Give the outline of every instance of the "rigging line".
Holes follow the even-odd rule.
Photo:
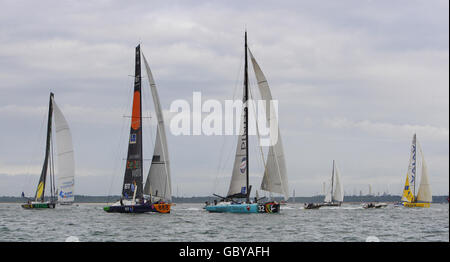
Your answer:
[[[146,121],[146,123],[142,125],[144,125],[148,128],[149,132],[142,132],[144,133],[144,137],[147,137],[151,144],[153,151],[154,153],[155,143],[152,141],[154,140],[153,138],[152,121],[150,120],[151,121]],[[143,103],[145,107],[148,111],[148,113],[151,119],[150,101],[150,95],[148,91],[143,91],[147,89],[146,88],[142,88],[141,93],[143,93],[144,102]],[[146,181],[148,181],[149,177],[151,165],[151,162],[148,170],[147,175]],[[149,81],[142,81],[149,84]],[[142,143],[144,148],[144,143]],[[143,165],[143,169],[144,167],[144,162]]]
[[[113,153],[113,158],[112,158],[114,162],[113,171],[112,173],[113,175],[111,179],[110,186],[108,190],[108,196],[110,196],[114,181],[117,175],[118,164],[123,162],[114,160],[119,158],[118,157],[123,146],[124,141],[126,141],[122,138],[124,137],[125,128],[128,127],[124,118],[120,118],[122,119],[121,124],[121,129],[120,134],[116,148],[116,149]],[[130,105],[132,104],[132,100],[131,98],[134,93],[134,90],[127,88],[127,99],[122,103],[124,103],[121,107],[124,112],[129,112],[130,110]],[[109,204],[109,197],[107,201],[107,204]],[[134,80],[133,83],[134,85]]]
[[[263,181],[265,176],[265,175],[267,171],[267,167],[266,165],[264,153],[261,145],[258,142],[259,146],[257,147],[259,147],[261,154],[262,161],[263,163],[264,170],[263,177]],[[253,104],[253,110],[252,110],[255,117],[256,123],[256,131],[258,140],[260,140],[260,136],[258,124],[257,117],[255,109],[255,103],[253,99],[251,99],[251,100]],[[251,88],[249,88],[250,93],[250,97],[253,98],[253,94],[251,90]]]
[[[228,144],[226,140],[227,140],[227,136],[225,134],[224,137],[222,145],[220,150],[219,161],[215,178],[214,183],[211,194],[213,194],[215,191],[217,187],[218,181],[218,177],[222,174],[220,173],[225,171],[225,165],[228,161],[230,157],[233,153],[233,150],[227,150],[227,154],[224,162],[223,159],[224,155],[223,154],[225,145]],[[239,62],[239,66],[237,66],[238,70],[236,74],[232,98],[233,102],[235,100],[236,96],[237,87],[240,86],[240,81],[239,81],[241,76],[243,63],[244,54],[241,54]],[[240,127],[237,127],[233,130],[239,130]],[[234,126],[235,120],[234,122],[233,120],[233,128]],[[233,111],[233,115],[234,117],[234,113]]]
[[[415,181],[417,180],[418,182],[419,175],[418,175],[420,171],[420,181],[417,193],[417,195],[415,198],[417,203],[417,198],[421,190],[423,171],[423,165],[424,160],[422,148],[420,142],[419,142],[416,137],[416,170]],[[420,156],[419,158],[419,154],[420,152]]]
[[[45,113],[42,114],[42,119],[40,122],[40,127],[36,139],[33,139],[34,141],[39,140],[38,142],[34,144],[34,150],[31,156],[28,160],[26,167],[26,175],[27,173],[26,180],[27,182],[22,185],[22,192],[26,191],[25,190],[25,189],[29,189],[31,181],[30,180],[31,173],[30,171],[31,167],[31,162],[32,162],[37,159],[38,153],[38,149],[40,152],[43,148],[38,145],[46,144],[42,141],[44,141],[43,133],[43,129],[45,125],[45,121],[47,117]]]

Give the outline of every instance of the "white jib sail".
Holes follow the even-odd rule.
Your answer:
[[[245,122],[244,124],[245,119],[244,114],[245,116],[245,109],[248,105],[248,101],[243,104],[242,110],[240,126],[240,132],[238,137],[238,141],[236,149],[235,159],[233,167],[232,175],[230,185],[227,196],[238,194],[247,194],[246,181],[247,164],[246,151],[247,145],[245,139]]]
[[[344,196],[343,184],[340,175],[340,173],[336,165],[335,160],[334,163],[334,173],[335,171],[334,180],[335,178],[334,184],[333,201],[342,202],[343,202]]]
[[[146,194],[159,197],[167,201],[171,201],[172,197],[171,188],[171,181],[169,159],[167,141],[163,117],[159,97],[157,91],[155,82],[149,66],[144,55],[143,55],[146,71],[149,79],[150,87],[155,107],[155,112],[158,120],[155,146],[151,166],[149,171],[144,189],[144,194]]]
[[[325,197],[324,201],[325,203],[329,203],[333,201],[333,196],[334,178],[334,160],[333,162],[333,169],[331,178],[327,188]]]
[[[420,156],[421,154],[422,166],[421,179],[418,191],[417,197],[417,201],[420,202],[432,203],[432,198],[431,187],[429,183],[428,172],[426,163],[423,154],[422,149],[419,143],[417,143],[417,146],[419,150]]]
[[[266,121],[270,126],[270,138],[272,143],[269,147],[269,150],[263,178],[261,185],[261,189],[267,191],[284,195],[285,201],[289,198],[288,180],[284,154],[276,113],[274,108],[271,104],[272,98],[271,92],[266,78],[250,50],[249,51],[256,79],[258,83],[258,87],[262,98],[265,102],[266,106]]]
[[[53,109],[55,128],[57,152],[57,164],[56,182],[57,186],[58,202],[74,202],[74,178],[75,174],[74,155],[71,133],[67,122],[62,112],[57,105],[53,99],[52,101],[53,105]]]

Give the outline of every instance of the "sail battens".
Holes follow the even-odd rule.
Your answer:
[[[56,133],[66,130],[70,130],[69,127],[63,127],[62,128],[58,128],[56,129],[55,127],[56,131],[55,129]]]
[[[61,152],[63,153],[59,153],[56,155],[61,156],[67,154],[73,153],[74,152],[72,149],[71,151]]]

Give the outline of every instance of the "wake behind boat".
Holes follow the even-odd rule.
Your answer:
[[[172,205],[171,200],[171,186],[168,150],[165,130],[162,112],[156,87],[150,68],[144,55],[143,57],[147,74],[149,81],[158,122],[157,127],[156,139],[152,161],[144,188],[143,183],[143,148],[142,131],[141,66],[141,59],[140,44],[135,48],[135,60],[134,91],[131,122],[128,150],[121,199],[112,205],[104,207],[104,211],[111,213],[141,213],[150,212],[169,213]]]
[[[227,196],[223,197],[216,195],[220,200],[213,203],[207,203],[204,209],[213,213],[222,213],[226,212],[233,213],[280,213],[280,204],[275,201],[268,201],[264,202],[256,197],[254,201],[250,201],[251,186],[249,183],[249,144],[248,127],[249,105],[248,70],[248,61],[247,32],[245,32],[245,58],[244,81],[243,110],[241,118],[240,130],[231,180]],[[276,143],[270,146],[261,187],[261,189],[270,192],[283,194],[286,201],[288,197],[288,186],[285,163],[280,133],[278,129],[278,139]],[[272,97],[267,81],[264,75],[250,51],[253,67],[262,99],[269,105]],[[267,122],[276,121],[276,116],[271,107],[270,110],[266,110],[266,118]]]
[[[319,209],[321,206],[321,204],[311,203],[305,203],[304,205],[304,209]]]
[[[385,203],[367,203],[363,205],[363,208],[367,209],[374,208],[382,208],[387,207],[387,204]]]
[[[75,172],[72,139],[70,130],[66,120],[60,109],[54,101],[54,94],[50,92],[49,107],[47,125],[47,135],[44,162],[34,199],[26,198],[23,192],[21,196],[27,199],[27,203],[22,205],[23,208],[30,209],[55,208],[57,202],[61,204],[68,204],[74,202],[74,178]],[[53,121],[55,126],[56,146],[58,165],[58,171],[55,176],[54,170],[53,141],[52,129]],[[50,199],[45,202],[45,193],[47,178],[49,178],[50,188]]]

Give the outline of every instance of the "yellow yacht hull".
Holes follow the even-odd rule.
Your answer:
[[[405,202],[402,204],[406,207],[415,207],[428,208],[430,207],[430,203],[419,203],[409,202]]]

